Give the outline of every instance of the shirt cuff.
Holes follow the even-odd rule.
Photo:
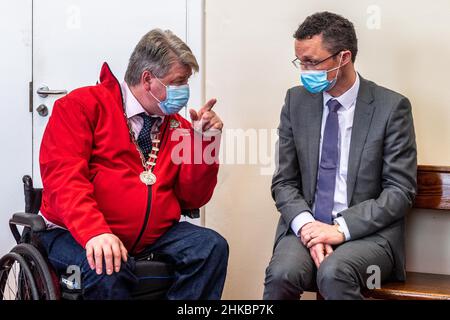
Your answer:
[[[299,232],[304,225],[311,222],[312,222],[316,221],[309,211],[303,211],[292,220],[291,225],[290,225],[292,230],[297,237],[300,237]]]
[[[349,230],[344,218],[342,216],[334,219],[334,222],[338,223],[342,230],[344,231],[345,241],[349,241],[351,238]]]

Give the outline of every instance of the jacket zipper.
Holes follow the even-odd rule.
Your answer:
[[[135,242],[130,251],[130,253],[134,253],[134,251],[136,248],[136,247],[141,239],[147,227],[148,222],[150,214],[151,208],[152,186],[151,188],[150,184],[148,187],[148,198],[147,207],[145,215],[144,222],[138,237],[137,238]]]
[[[130,251],[130,253],[133,253],[142,237],[147,227],[151,209],[151,205],[152,189],[151,185],[148,185],[148,196],[147,205],[144,222],[141,230],[138,237],[135,242]],[[119,91],[121,98],[122,108],[125,112],[125,116],[126,114],[121,86],[119,82],[115,76],[112,73],[108,64],[108,68],[110,72],[119,86]],[[132,140],[131,136],[130,138],[130,142]],[[166,130],[167,128],[167,124],[165,128]]]

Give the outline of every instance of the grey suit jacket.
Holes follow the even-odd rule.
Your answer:
[[[350,148],[347,181],[347,191],[348,209],[339,213],[346,221],[351,237],[350,241],[362,238],[373,241],[391,250],[395,268],[394,277],[399,280],[405,279],[404,217],[413,204],[416,192],[416,171],[417,165],[415,135],[410,102],[406,97],[361,78],[360,86],[356,103]],[[275,244],[289,231],[291,222],[299,213],[306,210],[311,212],[316,188],[319,159],[319,147],[323,106],[323,95],[310,93],[300,86],[288,90],[280,118],[277,160],[277,168],[272,181],[272,196],[281,215],[275,237]]]

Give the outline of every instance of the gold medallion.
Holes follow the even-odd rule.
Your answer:
[[[170,127],[171,129],[178,128],[180,125],[179,121],[175,120],[176,119],[171,119],[170,122]]]
[[[140,178],[141,182],[147,185],[153,185],[156,181],[156,177],[152,172],[148,171],[145,171],[140,174]]]

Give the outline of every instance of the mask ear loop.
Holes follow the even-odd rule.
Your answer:
[[[342,67],[341,63],[342,65],[343,54],[344,54],[342,51],[340,60],[339,64],[339,68],[337,69],[337,73],[335,78],[337,81],[337,78],[341,67]]]
[[[149,92],[156,101],[158,101],[158,103],[159,103],[163,102],[161,101],[157,98],[153,94],[150,89]],[[167,87],[158,77],[154,76],[158,81],[159,82],[166,88],[166,92],[167,91]]]
[[[155,79],[159,80],[157,81],[159,82],[166,88],[167,88],[167,84],[166,86],[159,78],[155,76]]]
[[[149,92],[153,98],[157,101],[159,102],[157,103],[161,103],[161,101],[155,96],[153,94],[150,89]]]
[[[336,74],[335,79],[337,79],[339,72],[340,68],[344,66],[341,65],[343,57],[343,53],[342,51],[340,59],[339,66],[334,68],[327,71],[327,73],[331,72],[335,70],[338,70]]]

